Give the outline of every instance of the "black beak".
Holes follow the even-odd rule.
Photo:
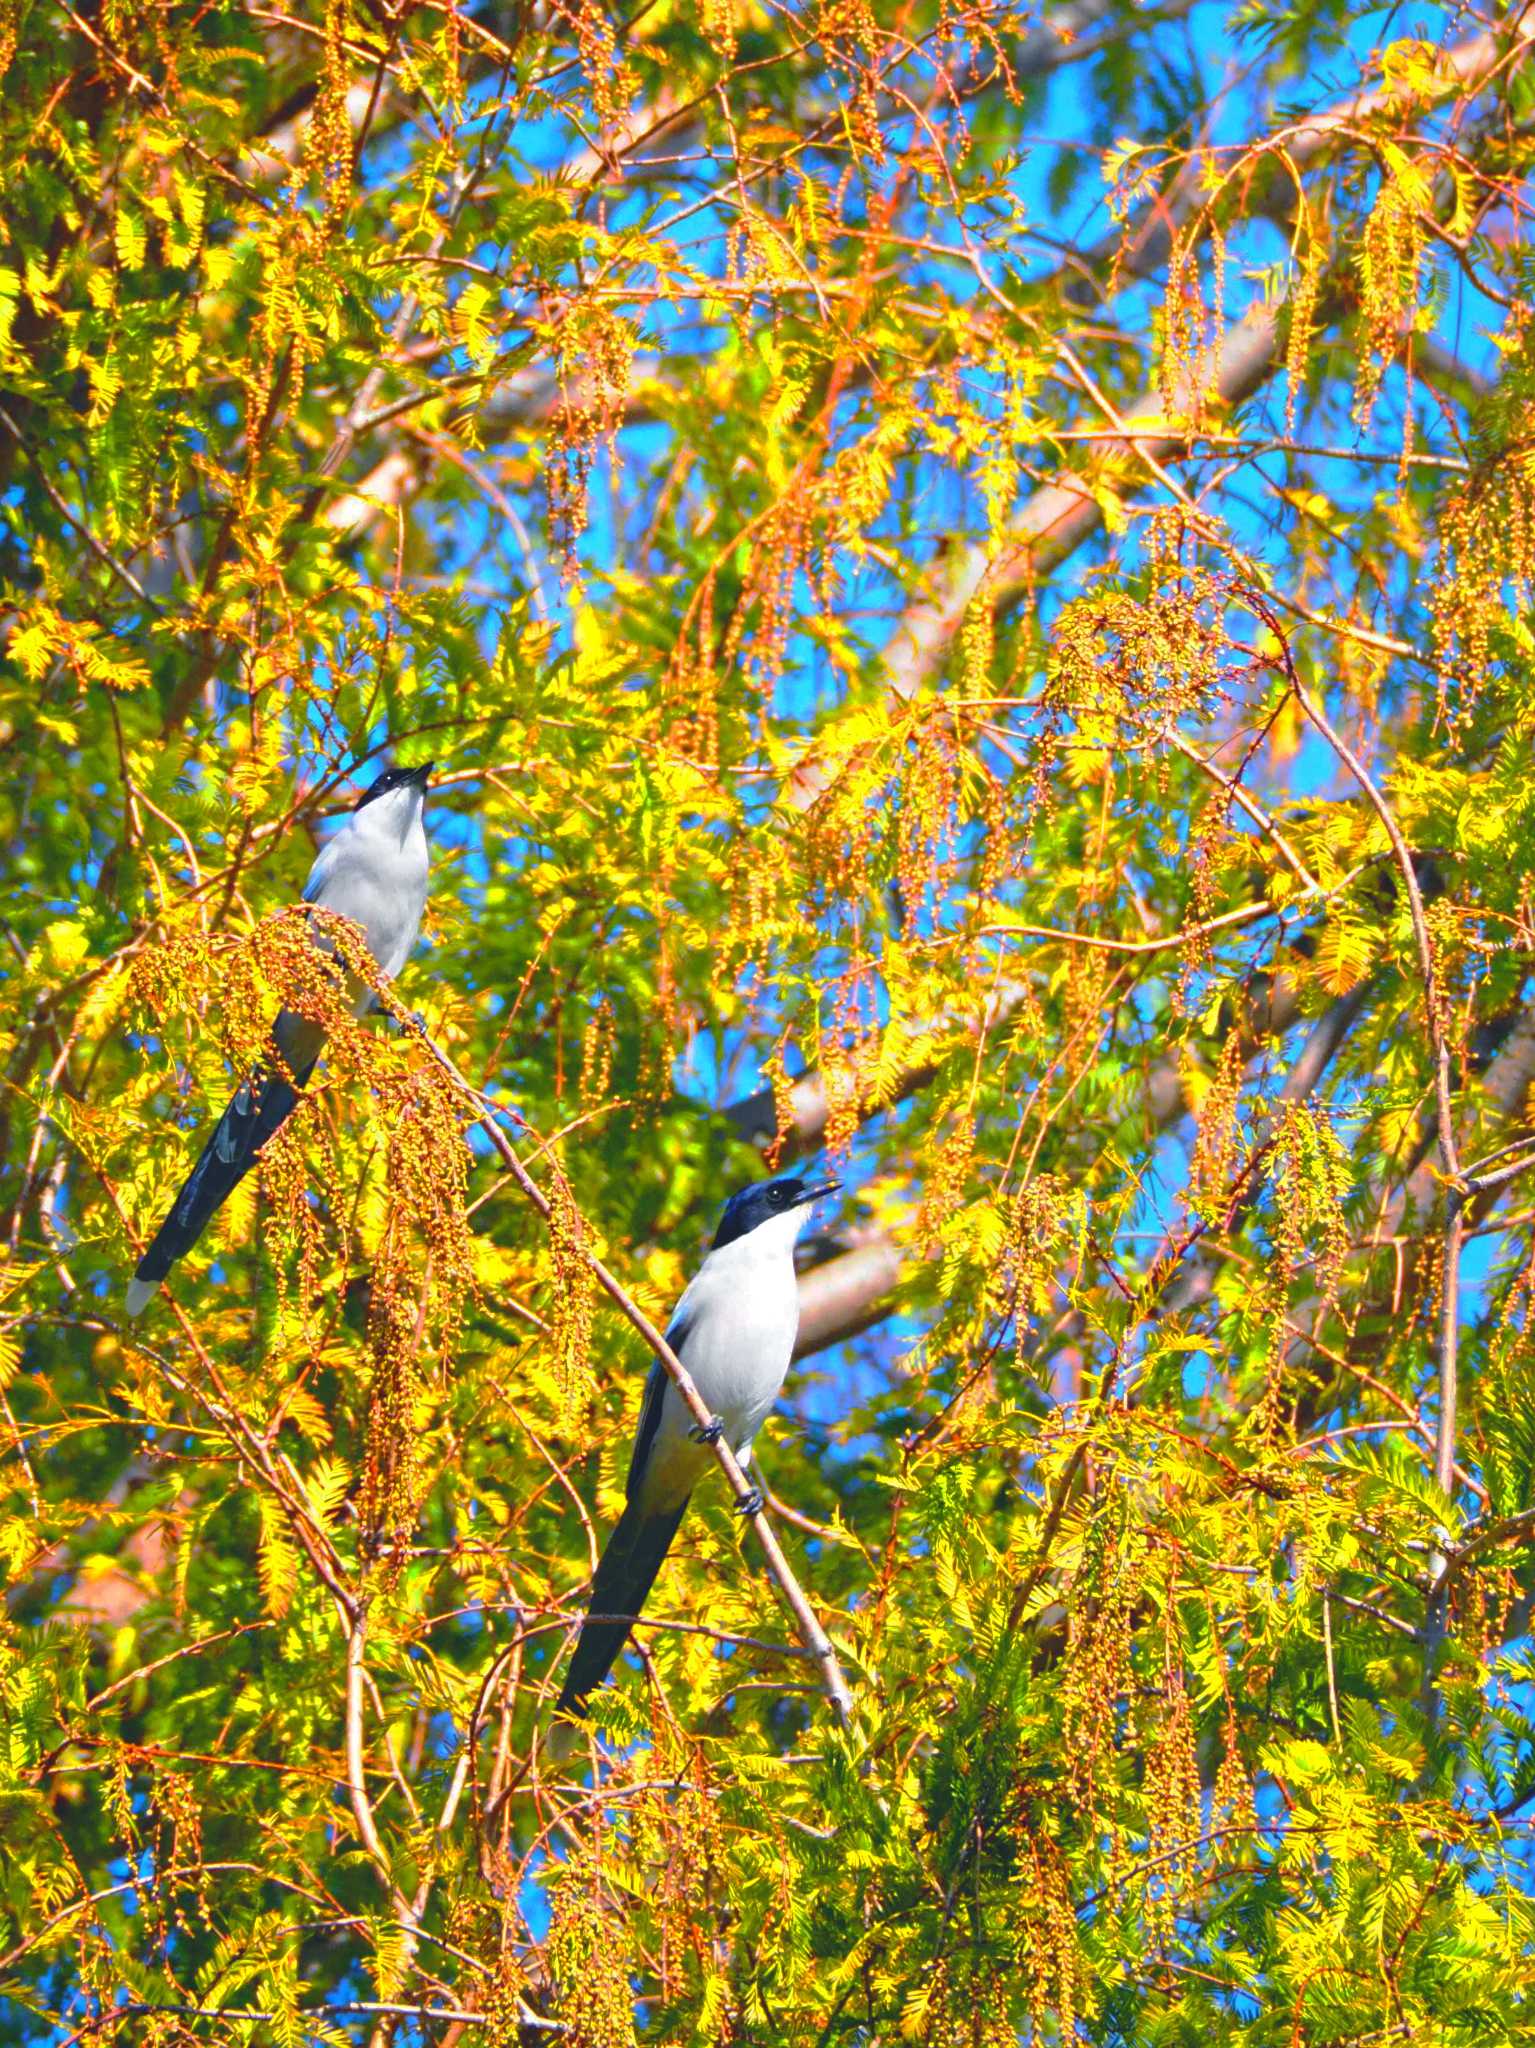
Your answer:
[[[802,1184],[802,1192],[795,1206],[805,1206],[817,1200],[840,1191],[843,1185],[842,1181],[829,1177],[819,1182],[806,1185]]]
[[[411,778],[419,789],[425,790],[436,764],[435,760],[429,760],[411,771]]]

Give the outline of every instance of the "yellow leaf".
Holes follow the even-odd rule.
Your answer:
[[[62,919],[49,925],[43,935],[43,943],[49,963],[56,972],[64,976],[72,974],[86,958],[89,950],[89,937],[84,923],[77,919]]]
[[[115,222],[115,243],[118,260],[124,270],[135,271],[142,267],[147,250],[147,232],[143,220],[125,205],[119,205]]]
[[[37,619],[17,631],[10,640],[9,653],[30,681],[39,681],[47,669],[56,642],[54,633],[49,623]]]
[[[1103,517],[1106,530],[1111,537],[1120,535],[1126,530],[1128,519],[1123,500],[1116,492],[1102,484],[1094,484],[1091,488],[1091,494]]]
[[[1360,983],[1369,971],[1374,951],[1372,936],[1362,927],[1337,916],[1329,919],[1319,941],[1314,962],[1318,978],[1323,988],[1333,995],[1345,994]]]

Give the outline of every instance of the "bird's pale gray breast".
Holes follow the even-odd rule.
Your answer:
[[[726,1436],[739,1456],[749,1445],[775,1404],[791,1361],[798,1325],[798,1286],[792,1258],[797,1221],[790,1213],[725,1246],[711,1250],[678,1304],[668,1332],[708,1411],[724,1423]],[[640,1446],[640,1491],[647,1507],[661,1509],[681,1501],[709,1464],[712,1453],[689,1437],[694,1421],[674,1386],[666,1383],[654,1422],[654,1435]]]
[[[715,1254],[687,1290],[688,1332],[681,1356],[709,1408],[725,1420],[732,1437],[751,1437],[776,1399],[791,1359],[797,1326],[798,1300],[792,1266],[786,1262],[784,1272],[740,1272]]]
[[[309,901],[349,918],[360,926],[374,960],[385,977],[393,978],[405,965],[416,939],[425,905],[428,861],[424,834],[418,826],[402,843],[390,835],[354,832],[343,835],[326,850],[317,866]]]

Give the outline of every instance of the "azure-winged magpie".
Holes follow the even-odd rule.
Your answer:
[[[778,1397],[794,1351],[800,1306],[792,1251],[816,1199],[836,1192],[840,1182],[782,1176],[742,1188],[726,1205],[711,1247],[679,1301],[665,1335],[743,1467],[750,1456],[752,1441]],[[712,1459],[711,1432],[701,1431],[658,1359],[650,1369],[627,1479],[627,1505],[599,1561],[587,1612],[558,1703],[549,1746],[556,1760],[568,1753],[587,1697],[606,1678],[630,1633],[681,1521],[692,1488]],[[761,1495],[754,1492],[741,1511],[761,1509]]]
[[[391,767],[376,778],[316,858],[303,891],[303,901],[348,918],[360,927],[370,955],[386,979],[399,974],[415,942],[426,903],[429,855],[423,824],[425,793],[433,762],[409,769]],[[125,1298],[128,1314],[137,1316],[171,1268],[194,1245],[208,1223],[294,1109],[322,1049],[324,1032],[316,1023],[284,1009],[274,1022],[272,1058],[255,1066],[237,1088],[160,1229],[139,1262]],[[351,976],[347,990],[356,1016],[363,1016],[373,1000],[371,990]]]

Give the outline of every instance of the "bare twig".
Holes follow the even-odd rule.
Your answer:
[[[1322,1619],[1330,1718],[1334,1742],[1341,1747],[1342,1740],[1337,1696],[1331,1618],[1331,1601],[1329,1591],[1324,1588],[1322,1596]]]
[[[164,609],[149,593],[131,570],[114,556],[83,518],[73,511],[46,473],[41,462],[22,431],[5,408],[0,406],[0,420],[16,444],[28,458],[39,484],[59,515],[79,535],[93,555],[151,612],[158,616]]]
[[[408,1936],[414,1930],[415,1918],[409,1902],[395,1882],[386,1852],[380,1839],[366,1785],[363,1752],[363,1703],[365,1684],[368,1604],[366,1598],[356,1603],[347,1642],[345,1726],[345,1750],[349,1796],[360,1839],[387,1885],[398,1920]]]
[[[1444,1026],[1444,1009],[1432,939],[1412,853],[1387,801],[1354,750],[1349,747],[1302,684],[1285,633],[1272,607],[1260,593],[1249,589],[1245,599],[1276,639],[1289,688],[1304,712],[1357,783],[1379,819],[1391,845],[1407,901],[1422,978],[1424,1007],[1434,1065],[1437,1143],[1446,1190],[1438,1358],[1439,1409],[1435,1449],[1435,1478],[1447,1496],[1454,1486],[1458,1366],[1459,1266],[1463,1235],[1464,1186],[1455,1133],[1450,1049]]]

